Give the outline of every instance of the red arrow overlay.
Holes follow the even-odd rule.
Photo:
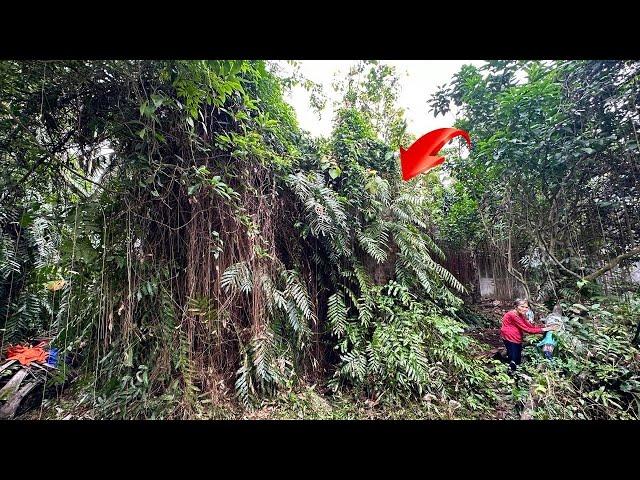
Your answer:
[[[406,150],[400,147],[401,166],[403,179],[406,181],[421,173],[425,172],[438,165],[444,162],[444,157],[436,155],[448,141],[457,136],[464,136],[470,148],[471,144],[470,137],[466,131],[454,128],[440,128],[427,133],[417,140]]]

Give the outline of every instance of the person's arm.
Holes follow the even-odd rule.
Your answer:
[[[525,332],[532,334],[537,334],[542,333],[547,330],[533,325],[526,320],[516,314],[514,317],[515,322],[519,328]]]

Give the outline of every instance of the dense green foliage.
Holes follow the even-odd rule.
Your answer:
[[[637,186],[640,178],[638,126],[640,121],[640,64],[636,62],[606,61],[552,62],[493,61],[480,68],[466,66],[431,98],[430,106],[435,114],[447,112],[453,104],[459,108],[459,126],[468,130],[475,142],[471,153],[465,158],[452,158],[448,164],[454,177],[460,184],[442,200],[451,214],[446,216],[445,235],[476,243],[480,240],[491,244],[496,255],[508,257],[510,271],[536,299],[558,296],[559,289],[575,286],[578,280],[594,281],[601,273],[596,270],[622,255],[640,254],[637,227],[640,223],[640,206]]]
[[[499,254],[530,259],[526,266],[512,269],[541,299],[549,288],[572,302],[582,300],[574,282],[598,267],[598,260],[630,251],[637,245],[637,139],[632,120],[637,120],[636,63],[570,62],[557,64],[489,62],[488,75],[468,66],[432,101],[436,111],[446,112],[451,101],[462,108],[460,126],[469,129],[475,145],[469,157],[447,153],[453,184],[444,186],[434,173],[403,183],[395,151],[410,141],[402,109],[397,106],[398,84],[394,69],[378,62],[360,62],[336,87],[340,94],[330,138],[312,139],[298,127],[293,109],[283,100],[284,89],[301,79],[281,77],[264,61],[0,61],[0,308],[2,345],[49,335],[76,374],[82,404],[95,418],[209,418],[219,416],[223,405],[248,410],[267,405],[306,405],[308,385],[317,385],[338,404],[350,398],[397,410],[420,400],[422,416],[488,418],[508,397],[522,395],[496,363],[477,356],[483,347],[466,335],[461,313],[463,286],[442,264],[445,256],[439,244],[460,248],[490,240]],[[627,337],[639,315],[633,296],[626,302],[608,299],[620,313],[592,306],[597,322],[567,330],[567,342],[577,339],[592,355],[564,346],[554,367],[531,362],[535,385],[540,375],[555,379],[564,397],[547,398],[539,416],[570,418],[638,417],[638,367]],[[539,263],[552,273],[542,277],[531,259],[541,250],[557,261]],[[594,236],[592,211],[599,213],[603,226]],[[526,69],[526,82],[515,81],[516,66]],[[565,282],[566,270],[574,273],[572,283]],[[562,378],[579,373],[573,382]],[[64,279],[61,290],[51,286]]]

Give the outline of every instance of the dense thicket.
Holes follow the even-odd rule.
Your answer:
[[[337,87],[340,97],[330,138],[314,139],[299,128],[292,108],[283,101],[283,89],[293,81],[273,73],[263,61],[0,61],[0,323],[3,345],[49,335],[67,358],[61,373],[76,372],[86,387],[82,401],[100,418],[206,417],[212,406],[233,400],[248,408],[302,384],[319,384],[338,395],[349,391],[355,398],[438,401],[461,408],[461,416],[490,416],[511,380],[477,357],[477,344],[463,333],[462,284],[442,266],[441,241],[469,248],[486,241],[509,260],[511,272],[538,298],[577,301],[580,289],[601,277],[600,263],[629,261],[637,251],[638,198],[637,179],[638,64],[625,62],[489,63],[484,71],[467,66],[432,101],[436,112],[446,112],[452,101],[461,108],[460,126],[469,130],[475,145],[468,158],[451,156],[452,186],[443,187],[434,173],[402,183],[396,150],[411,139],[397,101],[398,85],[393,69],[375,62],[360,62]],[[562,417],[637,416],[638,383],[637,362],[626,336],[639,306],[632,300],[618,304],[614,313],[596,306],[591,312],[604,324],[576,324],[572,336],[583,343],[566,351],[554,373],[587,371],[578,383],[561,383],[568,399],[549,400],[546,414]],[[602,362],[576,356],[584,345],[602,356]],[[516,66],[528,74],[524,81],[516,82]],[[598,370],[610,357],[614,364],[606,372]],[[612,401],[620,407],[618,416],[608,410]]]

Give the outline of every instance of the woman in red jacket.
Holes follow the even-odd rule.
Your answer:
[[[556,329],[553,327],[538,327],[533,325],[527,321],[526,317],[529,307],[527,300],[517,299],[515,302],[515,309],[509,311],[503,316],[502,325],[500,332],[506,346],[511,372],[515,372],[517,367],[521,362],[521,358],[523,333],[532,334],[537,334]]]

